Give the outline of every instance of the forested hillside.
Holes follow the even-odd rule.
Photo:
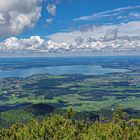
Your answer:
[[[124,112],[119,108],[114,114],[113,112],[113,118],[110,120],[101,116],[100,115],[100,119],[95,121],[96,122],[91,122],[87,120],[79,120],[75,119],[75,112],[71,109],[67,110],[67,113],[64,115],[53,115],[50,117],[45,118],[43,121],[32,120],[31,122],[25,125],[26,124],[20,124],[22,125],[16,124],[14,125],[9,128],[4,128],[0,130],[0,140],[140,140],[140,129],[139,120],[127,120],[127,114]]]

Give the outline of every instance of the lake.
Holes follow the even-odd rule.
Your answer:
[[[12,69],[10,70],[1,70],[0,73],[0,78],[17,77],[24,77],[22,78],[26,77],[36,74],[46,74],[46,73],[54,75],[72,74],[76,74],[93,75],[103,75],[108,73],[125,72],[129,70],[125,69],[118,69],[108,68],[104,68],[100,66],[88,65],[73,65],[69,66],[57,66],[45,67],[29,68]]]

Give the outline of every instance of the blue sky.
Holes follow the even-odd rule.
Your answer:
[[[30,29],[31,28],[28,28],[18,35],[16,35],[17,37],[22,38],[28,37],[34,35],[38,35],[42,37],[44,37],[50,34],[57,33],[55,32],[67,31],[71,30],[74,28],[78,28],[83,24],[94,24],[98,25],[99,24],[103,24],[109,20],[109,19],[104,20],[100,20],[83,22],[73,22],[73,19],[83,16],[87,16],[101,12],[109,10],[111,10],[123,7],[133,6],[140,5],[140,0],[61,0],[57,5],[56,11],[56,15],[54,16],[50,15],[46,10],[47,2],[44,1],[42,4],[42,11],[40,19],[39,19],[34,27]],[[52,23],[48,25],[46,22],[47,17],[48,18],[53,18],[53,22]],[[114,24],[115,24],[116,20],[114,20],[110,21]],[[55,2],[50,0],[50,3],[54,3]]]
[[[71,51],[71,52],[79,50],[81,51],[84,50],[89,51],[97,50],[104,51],[108,50],[109,45],[113,51],[127,50],[136,51],[140,50],[140,0],[23,0],[25,1],[17,0],[5,0],[7,1],[0,0],[0,53],[4,51],[18,51],[23,52],[23,50],[26,52],[31,51],[44,52],[59,51],[57,52],[67,51]],[[123,41],[119,38],[124,38],[127,40]],[[82,42],[81,47],[77,42]],[[50,42],[47,41],[50,40]],[[133,47],[136,46],[136,48]]]

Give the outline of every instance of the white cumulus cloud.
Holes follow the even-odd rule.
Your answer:
[[[24,53],[24,54],[28,55],[28,53],[33,54],[41,54],[60,53],[94,53],[92,54],[101,53],[109,53],[107,54],[114,53],[118,53],[123,52],[127,54],[128,53],[140,53],[140,36],[125,36],[121,37],[116,35],[116,30],[111,30],[113,31],[108,32],[101,38],[97,40],[96,39],[91,37],[91,36],[87,38],[78,37],[71,43],[65,43],[67,42],[62,43],[54,42],[50,40],[47,40],[43,39],[39,36],[32,36],[29,38],[23,39],[19,39],[15,37],[11,37],[0,43],[0,53],[3,54],[11,53],[18,54],[20,55]]]
[[[53,18],[49,18],[45,20],[47,21],[46,22],[49,24],[51,24],[53,22]]]
[[[54,4],[48,3],[47,8],[47,10],[50,15],[55,16],[56,14],[56,5]]]
[[[42,7],[41,6],[41,1],[43,0],[0,0],[0,37],[14,35],[16,35],[22,32],[24,29],[33,27],[40,17],[41,15],[41,11]]]

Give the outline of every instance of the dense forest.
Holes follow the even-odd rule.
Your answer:
[[[112,119],[106,118],[101,115],[97,121],[93,122],[83,119],[75,119],[75,115],[76,113],[73,109],[68,109],[65,115],[58,115],[58,114],[47,117],[42,121],[37,120],[33,120],[30,122],[26,124],[15,124],[9,128],[1,128],[0,131],[0,140],[140,140],[140,120],[137,119],[133,120],[135,119],[128,120],[128,116],[127,113],[123,112],[121,108],[119,108],[113,113],[113,117]]]

